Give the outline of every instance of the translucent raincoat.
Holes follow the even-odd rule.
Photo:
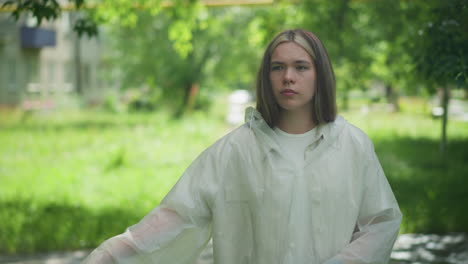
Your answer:
[[[163,201],[138,223],[128,228],[125,233],[109,239],[89,255],[84,263],[130,263],[193,264],[210,238],[213,237],[214,264],[285,264],[384,263],[388,261],[392,247],[397,236],[402,216],[394,196],[374,151],[372,143],[363,132],[338,116],[335,122],[317,127],[321,137],[319,144],[306,149],[304,166],[297,167],[283,154],[275,140],[273,131],[254,108],[246,110],[246,123],[222,138],[202,153],[189,167]]]

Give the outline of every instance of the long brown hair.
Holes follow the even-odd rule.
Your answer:
[[[270,127],[274,127],[277,123],[279,118],[280,107],[276,101],[273,93],[270,78],[270,71],[271,57],[273,52],[278,45],[287,42],[293,42],[304,48],[311,57],[315,65],[317,79],[315,95],[312,100],[312,113],[314,123],[317,125],[334,121],[336,117],[335,79],[333,69],[327,52],[324,46],[318,37],[314,34],[308,31],[301,29],[287,30],[280,33],[270,42],[264,54],[260,68],[257,77],[256,91],[257,97],[256,107]]]

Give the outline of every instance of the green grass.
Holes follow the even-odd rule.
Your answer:
[[[112,235],[124,231],[125,227],[135,223],[159,202],[194,158],[228,129],[219,119],[207,119],[205,114],[196,113],[179,120],[170,120],[167,114],[161,112],[154,114],[119,114],[95,112],[36,115],[22,124],[19,117],[2,118],[0,139],[0,252],[10,253],[91,247]]]
[[[105,239],[124,231],[126,227],[135,223],[157,204],[175,183],[184,170],[199,153],[228,131],[221,110],[211,115],[196,112],[179,120],[171,120],[165,112],[161,111],[151,114],[118,114],[95,111],[81,112],[59,112],[33,115],[23,122],[19,113],[0,113],[0,253],[10,254],[94,247]],[[346,118],[367,132],[374,142],[377,152],[405,216],[403,232],[425,232],[468,231],[467,194],[465,190],[468,185],[468,123],[450,121],[448,133],[449,140],[448,157],[441,157],[438,151],[438,143],[440,132],[440,122],[422,114],[418,111],[395,114],[372,110],[369,115],[353,112],[342,113]],[[410,109],[423,109],[411,105]]]

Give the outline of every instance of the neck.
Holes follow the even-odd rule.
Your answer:
[[[284,110],[280,112],[280,117],[278,121],[277,127],[287,133],[294,134],[303,134],[312,129],[317,125],[313,122],[312,113],[309,111],[284,111]]]

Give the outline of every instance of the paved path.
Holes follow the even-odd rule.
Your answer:
[[[90,250],[78,250],[80,251],[66,252],[53,252],[40,254],[19,256],[0,256],[0,263],[31,264],[77,264],[81,262],[90,252]]]
[[[392,264],[408,263],[453,264],[468,264],[468,234],[464,233],[451,233],[449,234],[440,235],[430,234],[408,234],[400,235],[394,248],[392,254]]]
[[[424,234],[404,234],[399,236],[392,253],[392,259],[391,264],[468,264],[468,234],[464,233],[453,233],[444,235]],[[80,250],[72,252],[56,252],[23,256],[0,256],[0,263],[17,264],[78,264],[89,254],[90,250]],[[201,255],[196,264],[212,264],[212,246],[210,243]]]

